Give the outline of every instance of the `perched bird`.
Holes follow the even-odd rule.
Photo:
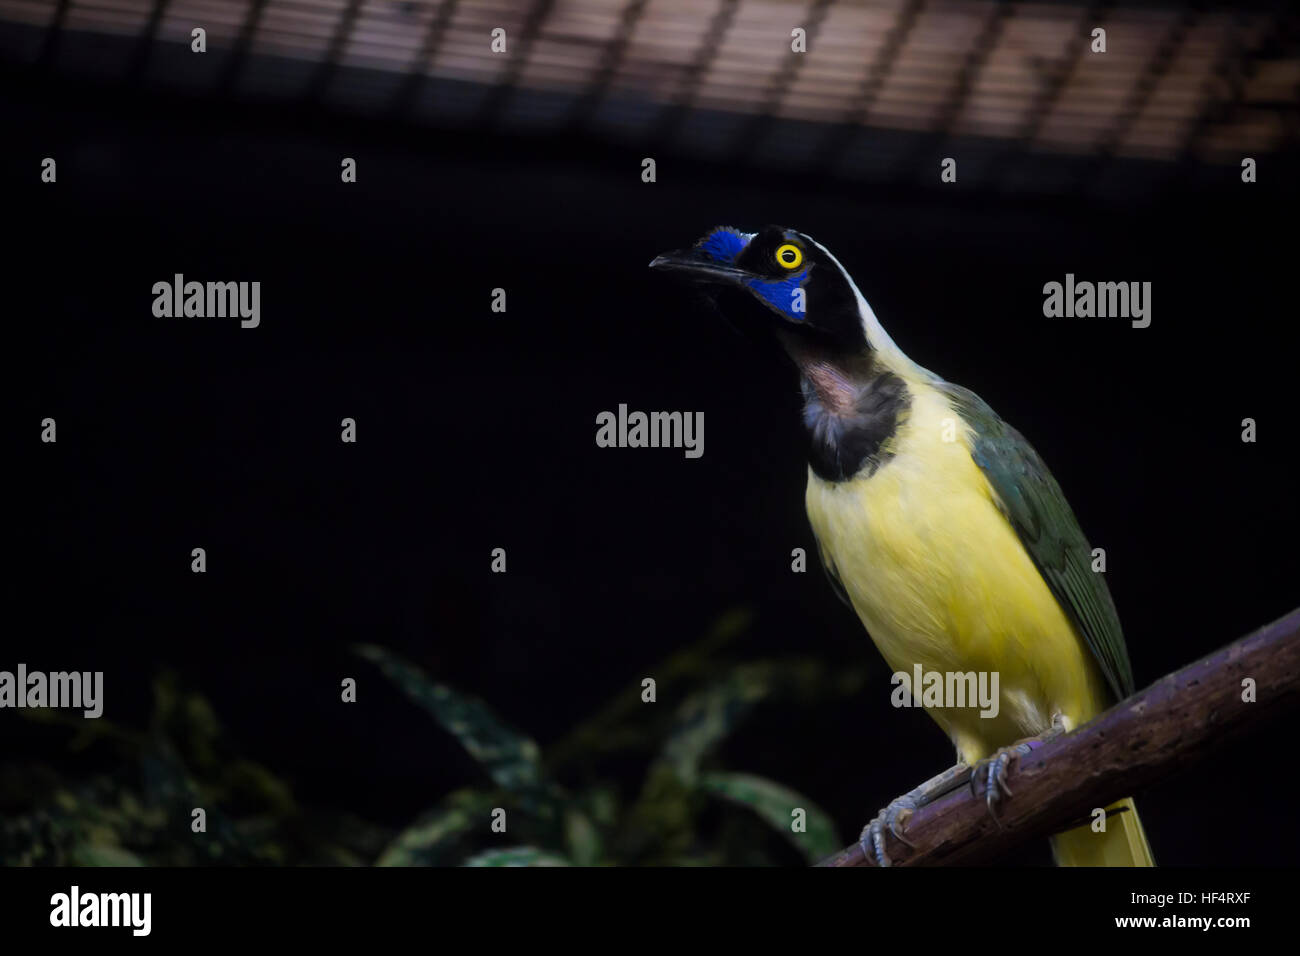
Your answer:
[[[805,507],[831,584],[858,616],[893,672],[996,673],[1000,683],[996,717],[982,717],[978,706],[926,707],[957,748],[958,765],[889,804],[863,831],[863,850],[886,866],[885,830],[904,839],[908,812],[967,782],[996,810],[1012,755],[1086,722],[1134,689],[1131,669],[1116,611],[1103,576],[1091,570],[1092,553],[1058,484],[1031,445],[974,393],[946,381],[910,360],[890,338],[847,272],[825,247],[799,231],[770,225],[755,234],[717,227],[689,249],[658,256],[650,267],[678,273],[708,286],[729,319],[769,326],[800,373],[810,457]],[[1105,833],[1082,826],[1053,837],[1054,855],[1060,865],[1154,865],[1131,798],[1109,807]]]

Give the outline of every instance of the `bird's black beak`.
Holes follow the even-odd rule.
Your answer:
[[[699,250],[693,248],[668,253],[656,257],[648,266],[653,269],[679,274],[686,278],[709,282],[738,283],[750,277],[748,273],[725,263],[721,263]]]

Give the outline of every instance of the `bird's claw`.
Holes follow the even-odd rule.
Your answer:
[[[1000,828],[1001,824],[997,816],[995,807],[1003,795],[1014,796],[1006,780],[1007,772],[1012,760],[1029,753],[1033,748],[1028,742],[998,750],[994,756],[978,763],[971,774],[970,785],[972,795],[978,798],[981,794],[978,788],[982,769],[984,773],[984,790],[983,794],[989,814]]]
[[[917,801],[909,796],[903,796],[894,800],[878,814],[876,818],[863,829],[860,835],[859,843],[868,859],[874,858],[879,866],[888,867],[892,865],[885,848],[885,828],[898,840],[909,847],[914,845],[902,835],[906,827],[906,817],[917,809]]]

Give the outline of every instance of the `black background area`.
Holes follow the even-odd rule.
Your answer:
[[[1294,208],[1266,164],[1257,184],[1109,202],[996,196],[971,187],[871,189],[800,174],[661,160],[656,184],[641,182],[639,153],[564,140],[406,129],[291,110],[89,92],[53,84],[4,104],[8,315],[5,354],[13,566],[3,665],[105,670],[107,713],[124,721],[146,719],[151,675],[168,665],[209,696],[235,738],[309,797],[397,827],[480,773],[457,746],[348,649],[360,641],[393,647],[444,681],[478,694],[545,745],[738,604],[756,612],[745,655],[805,653],[848,664],[871,661],[875,691],[798,714],[757,715],[726,747],[724,762],[791,783],[829,809],[849,835],[889,799],[951,763],[950,745],[923,714],[889,707],[887,671],[858,623],[817,572],[790,573],[791,548],[814,548],[802,505],[806,473],[795,376],[761,341],[737,333],[645,265],[717,225],[787,224],[819,238],[849,269],[894,339],[918,362],[976,391],[1033,442],[1060,481],[1093,544],[1104,548],[1139,687],[1280,615],[1296,604]],[[1194,773],[1183,773],[1138,797],[1158,861],[1165,863],[1280,863],[1300,834],[1284,764],[1290,741],[1278,723]],[[154,319],[151,286],[179,272],[192,279],[261,281],[262,327],[246,331],[231,319]],[[1154,322],[1044,319],[1041,286],[1070,272],[1082,279],[1151,281]],[[703,411],[705,451],[597,449],[594,417],[622,403],[634,409]],[[1217,828],[1237,818],[1269,820],[1269,840],[1226,838]],[[17,720],[0,720],[3,753],[29,757]],[[339,704],[341,677],[361,678],[361,704]],[[40,158],[59,158],[58,185],[38,182]],[[339,183],[341,157],[358,159],[359,183]],[[509,573],[488,573],[492,548],[507,548]],[[57,418],[58,444],[39,443],[39,421]],[[208,574],[190,573],[190,549],[207,548]],[[342,417],[358,420],[358,444],[339,442]],[[1242,418],[1258,420],[1259,442],[1241,443]],[[489,311],[492,288],[507,289],[508,312]]]

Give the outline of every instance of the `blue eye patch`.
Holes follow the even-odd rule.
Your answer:
[[[803,303],[804,311],[797,312],[793,310],[795,289],[800,288],[810,273],[810,269],[806,266],[800,273],[791,275],[781,280],[771,280],[755,278],[749,279],[746,284],[770,305],[783,315],[792,321],[801,322],[805,320],[807,304]]]

